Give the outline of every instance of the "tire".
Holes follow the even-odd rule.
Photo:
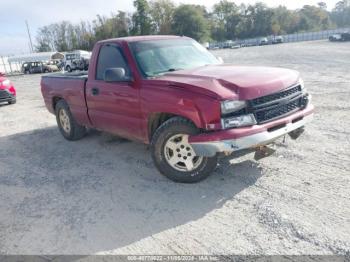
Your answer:
[[[66,71],[71,72],[72,72],[72,70],[70,66],[66,66]]]
[[[16,99],[12,99],[14,100],[8,101],[8,104],[16,104]]]
[[[78,124],[73,117],[70,111],[68,104],[63,100],[59,100],[56,105],[55,109],[56,119],[59,129],[64,138],[71,141],[75,141],[80,139],[84,137],[86,133],[86,129],[85,127]],[[69,128],[67,127],[69,124]]]
[[[160,172],[162,174],[174,182],[187,183],[196,183],[208,177],[217,166],[217,156],[211,157],[202,157],[196,156],[192,148],[187,141],[188,135],[198,134],[199,130],[188,120],[180,117],[173,117],[162,124],[155,132],[152,138],[151,147],[152,157],[156,167]],[[192,164],[194,169],[188,169],[187,163],[190,161]],[[176,146],[173,150],[168,147],[168,145],[174,146],[174,142]],[[175,160],[176,164],[171,164],[173,157]],[[180,141],[176,142],[176,139],[181,139]],[[182,148],[182,144],[184,144],[184,148]],[[182,160],[187,162],[182,162]]]

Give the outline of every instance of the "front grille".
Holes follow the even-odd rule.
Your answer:
[[[256,98],[250,101],[253,107],[258,106],[262,104],[268,103],[274,101],[274,100],[278,100],[295,94],[301,93],[301,87],[302,86],[298,85],[297,86],[284,90],[280,92],[265,96]]]
[[[0,100],[5,99],[6,99],[10,98],[10,94],[6,91],[4,90],[0,90]]]
[[[291,112],[294,111],[300,107],[300,99],[297,99],[287,104],[281,105],[269,110],[265,110],[257,112],[256,115],[256,119],[258,123],[261,123],[266,122],[270,120],[275,119],[280,116],[286,115],[286,114]]]
[[[292,113],[303,108],[307,106],[308,100],[307,95],[303,96],[301,87],[302,86],[299,85],[286,89],[276,93],[254,99],[249,101],[248,111],[254,114],[256,119],[257,123],[260,124],[280,118]]]

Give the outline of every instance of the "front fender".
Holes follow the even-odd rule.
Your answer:
[[[147,129],[149,116],[156,113],[164,113],[183,117],[190,120],[195,124],[198,129],[208,129],[209,125],[211,130],[217,128],[218,130],[221,126],[220,119],[220,102],[212,97],[191,92],[181,88],[175,88],[167,86],[159,86],[154,85],[150,86],[146,86],[141,89],[141,109],[143,113],[143,127]],[[145,137],[149,136],[146,132]]]

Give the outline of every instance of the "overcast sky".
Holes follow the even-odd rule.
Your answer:
[[[107,15],[118,10],[127,11],[133,11],[133,0],[101,0],[97,1],[77,0],[61,0],[57,1],[29,0],[0,0],[0,55],[10,54],[27,53],[29,50],[28,38],[25,25],[25,20],[28,20],[33,40],[34,40],[37,29],[42,26],[59,21],[66,20],[73,22],[78,22],[82,20],[93,20],[97,14],[103,15]],[[301,8],[304,4],[316,4],[322,0],[261,0],[261,2],[265,2],[269,6],[276,6],[280,4],[284,5],[291,9]],[[177,3],[196,4],[204,5],[209,9],[220,0],[172,0]],[[332,9],[339,0],[323,0],[328,5],[328,9]],[[236,4],[244,3],[249,4],[257,2],[257,0],[234,0]]]

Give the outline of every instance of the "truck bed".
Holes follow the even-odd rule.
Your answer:
[[[46,106],[51,113],[55,114],[55,105],[59,99],[63,99],[66,101],[70,108],[72,114],[78,123],[89,123],[87,112],[87,108],[85,98],[85,85],[88,78],[86,70],[82,72],[62,73],[57,73],[47,74],[42,76],[41,85],[41,89],[44,99]]]

